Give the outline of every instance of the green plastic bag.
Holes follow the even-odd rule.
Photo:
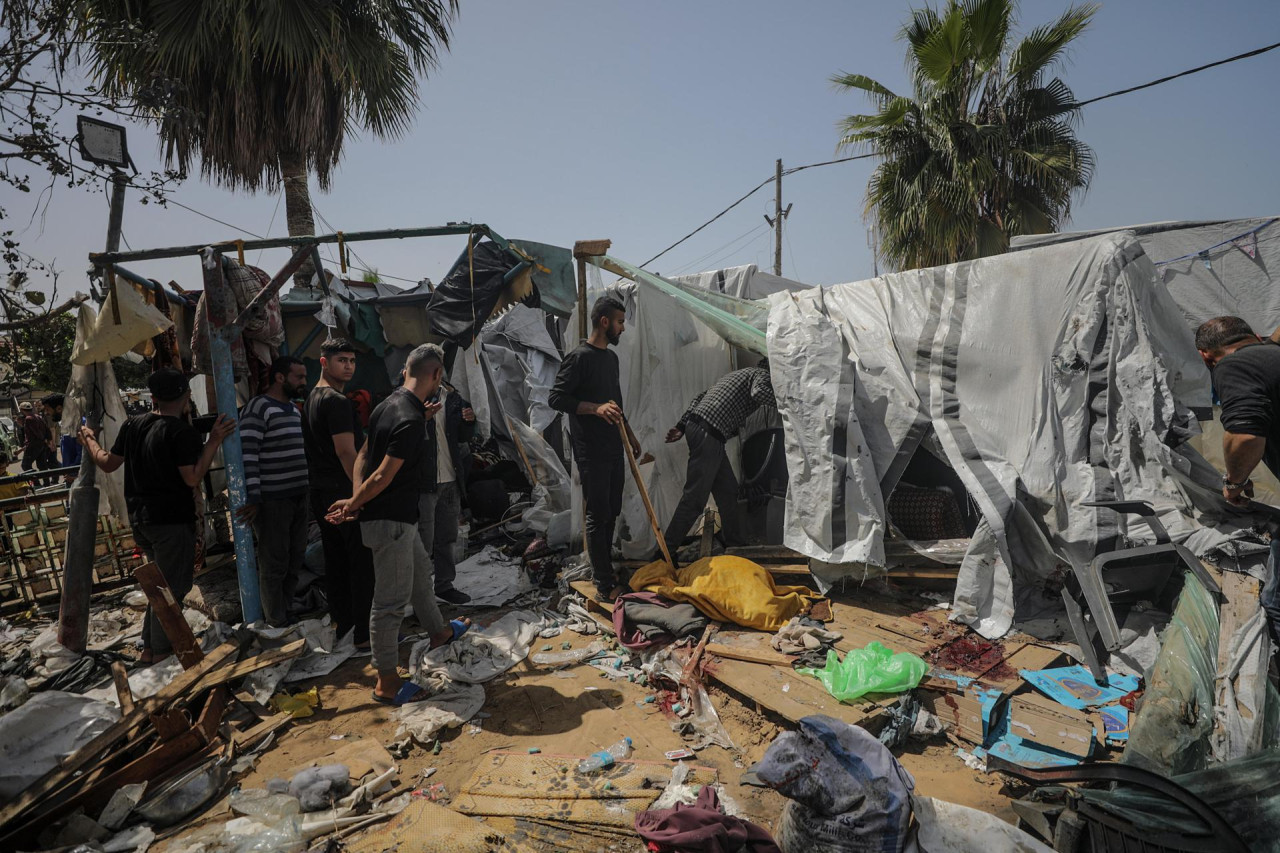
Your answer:
[[[829,651],[824,669],[798,668],[798,673],[815,677],[820,680],[829,693],[842,702],[852,702],[870,693],[898,693],[912,689],[917,686],[928,670],[928,665],[918,656],[904,652],[896,653],[878,642],[873,641],[863,648],[850,650],[842,662],[835,651]]]

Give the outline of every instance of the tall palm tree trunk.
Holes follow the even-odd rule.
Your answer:
[[[308,175],[305,158],[300,152],[290,151],[282,151],[279,156],[286,210],[288,232],[291,237],[314,235],[315,229],[312,207],[309,194]],[[314,264],[308,258],[294,275],[295,286],[308,287],[315,272]]]

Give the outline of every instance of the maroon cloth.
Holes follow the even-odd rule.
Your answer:
[[[612,614],[616,637],[621,645],[628,650],[638,652],[667,645],[676,639],[670,635],[662,635],[652,641],[633,626],[629,627],[625,623],[624,605],[626,601],[632,601],[660,605],[668,605],[676,603],[656,593],[650,592],[633,592],[618,596],[614,603]]]
[[[715,789],[710,786],[703,786],[694,805],[678,804],[670,810],[648,811],[637,814],[634,824],[636,830],[652,850],[675,853],[735,853],[740,850],[749,853],[782,853],[773,838],[764,828],[744,820],[724,814],[721,810]]]

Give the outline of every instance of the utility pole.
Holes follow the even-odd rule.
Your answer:
[[[765,221],[775,229],[774,275],[782,277],[782,270],[783,221],[789,216],[791,208],[789,203],[784,211],[782,204],[782,187],[783,169],[782,160],[778,158],[776,162],[775,183],[775,206],[774,217],[765,216]]]
[[[63,573],[63,589],[60,604],[58,642],[75,653],[83,653],[86,648],[99,501],[99,491],[96,485],[96,467],[87,452],[82,452],[79,474],[70,491],[67,536]],[[117,167],[113,172],[106,249],[107,253],[119,251],[127,175]],[[87,427],[96,432],[101,428],[101,411],[95,408],[98,397],[98,365],[94,364],[83,392],[85,401],[84,415]],[[108,271],[108,287],[102,310],[107,310],[107,300],[118,313],[114,276]]]

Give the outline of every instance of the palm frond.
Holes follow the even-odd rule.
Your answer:
[[[1014,49],[1010,57],[1009,72],[1011,77],[1026,85],[1060,58],[1071,42],[1085,30],[1100,7],[1098,2],[1069,7],[1054,23],[1033,29]]]

